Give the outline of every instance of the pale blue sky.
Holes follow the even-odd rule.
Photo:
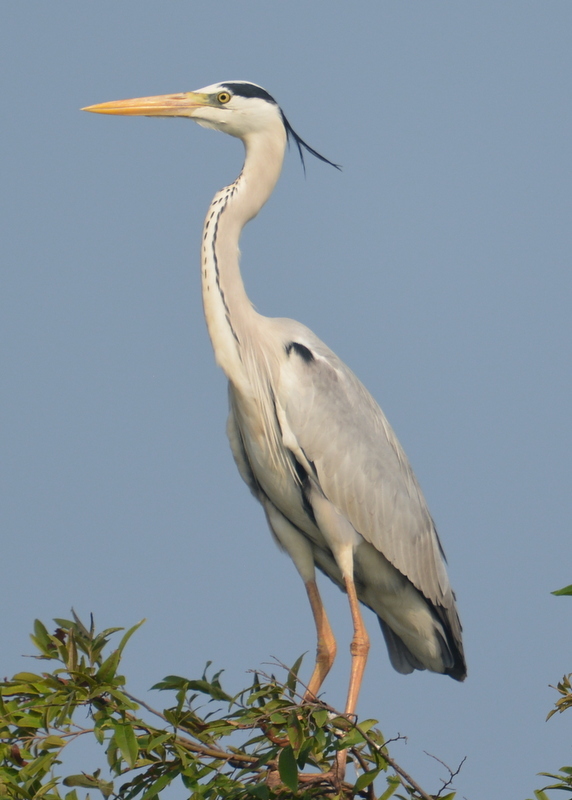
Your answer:
[[[380,401],[417,472],[445,546],[465,630],[469,677],[463,686],[435,674],[394,674],[372,614],[367,619],[373,643],[359,709],[378,718],[386,736],[407,735],[393,755],[433,792],[444,769],[422,753],[425,749],[454,766],[468,756],[455,786],[467,800],[525,800],[543,781],[534,774],[572,763],[569,719],[544,720],[556,694],[547,686],[572,669],[569,598],[555,599],[549,591],[572,582],[570,452],[572,14],[570,0],[486,2],[221,2],[101,1],[91,4],[4,1],[0,7],[2,293],[0,298],[3,576],[2,675],[21,669],[33,619],[93,611],[100,626],[149,621],[134,638],[126,659],[135,694],[170,672],[197,676],[208,659],[225,669],[230,690],[247,684],[247,671],[275,656],[288,663],[314,648],[313,626],[300,578],[269,537],[262,514],[236,473],[225,438],[226,392],[223,375],[215,366],[201,310],[197,253],[203,217],[213,192],[235,177],[241,165],[241,143],[183,121],[96,117],[78,112],[81,106],[126,97],[191,90],[222,79],[252,79],[272,92],[301,136],[344,169],[342,173],[309,159],[306,180],[292,151],[273,199],[243,235],[243,266],[247,288],[260,311],[305,322],[345,360]],[[322,579],[323,592],[339,641],[340,657],[325,687],[327,702],[343,706],[349,665],[350,622],[345,597]]]

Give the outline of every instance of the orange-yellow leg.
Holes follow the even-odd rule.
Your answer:
[[[354,715],[365,668],[370,647],[370,640],[361,613],[353,579],[346,578],[345,583],[350,606],[354,631],[354,635],[350,647],[352,658],[350,681],[345,711],[346,716]]]
[[[350,648],[352,658],[351,673],[345,712],[348,717],[354,716],[370,645],[369,637],[361,613],[353,579],[345,578],[344,580],[349,601],[354,633]],[[336,654],[336,643],[319,594],[315,580],[305,583],[316,625],[318,641],[316,664],[303,700],[313,700],[332,665]],[[319,781],[330,781],[339,791],[344,779],[347,756],[347,750],[338,752],[335,765],[330,772],[314,775],[304,774],[301,778],[307,783]]]
[[[306,691],[304,695],[304,701],[315,700],[323,682],[331,668],[336,655],[337,645],[318,590],[316,580],[310,580],[305,585],[315,622],[317,635],[317,649],[315,666]]]
[[[345,582],[352,618],[354,633],[350,648],[352,658],[350,680],[345,710],[346,716],[350,717],[355,715],[359,693],[370,647],[370,640],[361,613],[353,579],[345,577]],[[347,755],[347,751],[339,751],[337,758],[336,780],[339,786],[344,778]]]

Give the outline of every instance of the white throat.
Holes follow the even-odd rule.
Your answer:
[[[280,175],[286,144],[286,132],[278,115],[275,123],[262,132],[249,133],[243,138],[246,154],[243,168],[237,179],[214,196],[204,223],[201,258],[202,293],[206,322],[217,362],[229,379],[236,383],[247,380],[242,356],[251,339],[250,335],[258,316],[245,291],[239,265],[239,239],[244,225],[257,214],[269,197]]]

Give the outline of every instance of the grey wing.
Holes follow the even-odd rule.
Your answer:
[[[435,528],[419,486],[403,451],[379,406],[347,366],[308,330],[300,326],[296,342],[286,349],[288,357],[281,367],[277,397],[285,442],[293,451],[297,447],[302,458],[311,464],[324,495],[346,518],[360,535],[372,545],[432,603],[448,610],[454,608],[454,598],[446,572],[444,555]]]

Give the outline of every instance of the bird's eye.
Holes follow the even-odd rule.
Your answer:
[[[231,97],[230,93],[225,91],[221,91],[217,96],[217,99],[220,104],[226,104],[230,101]]]

